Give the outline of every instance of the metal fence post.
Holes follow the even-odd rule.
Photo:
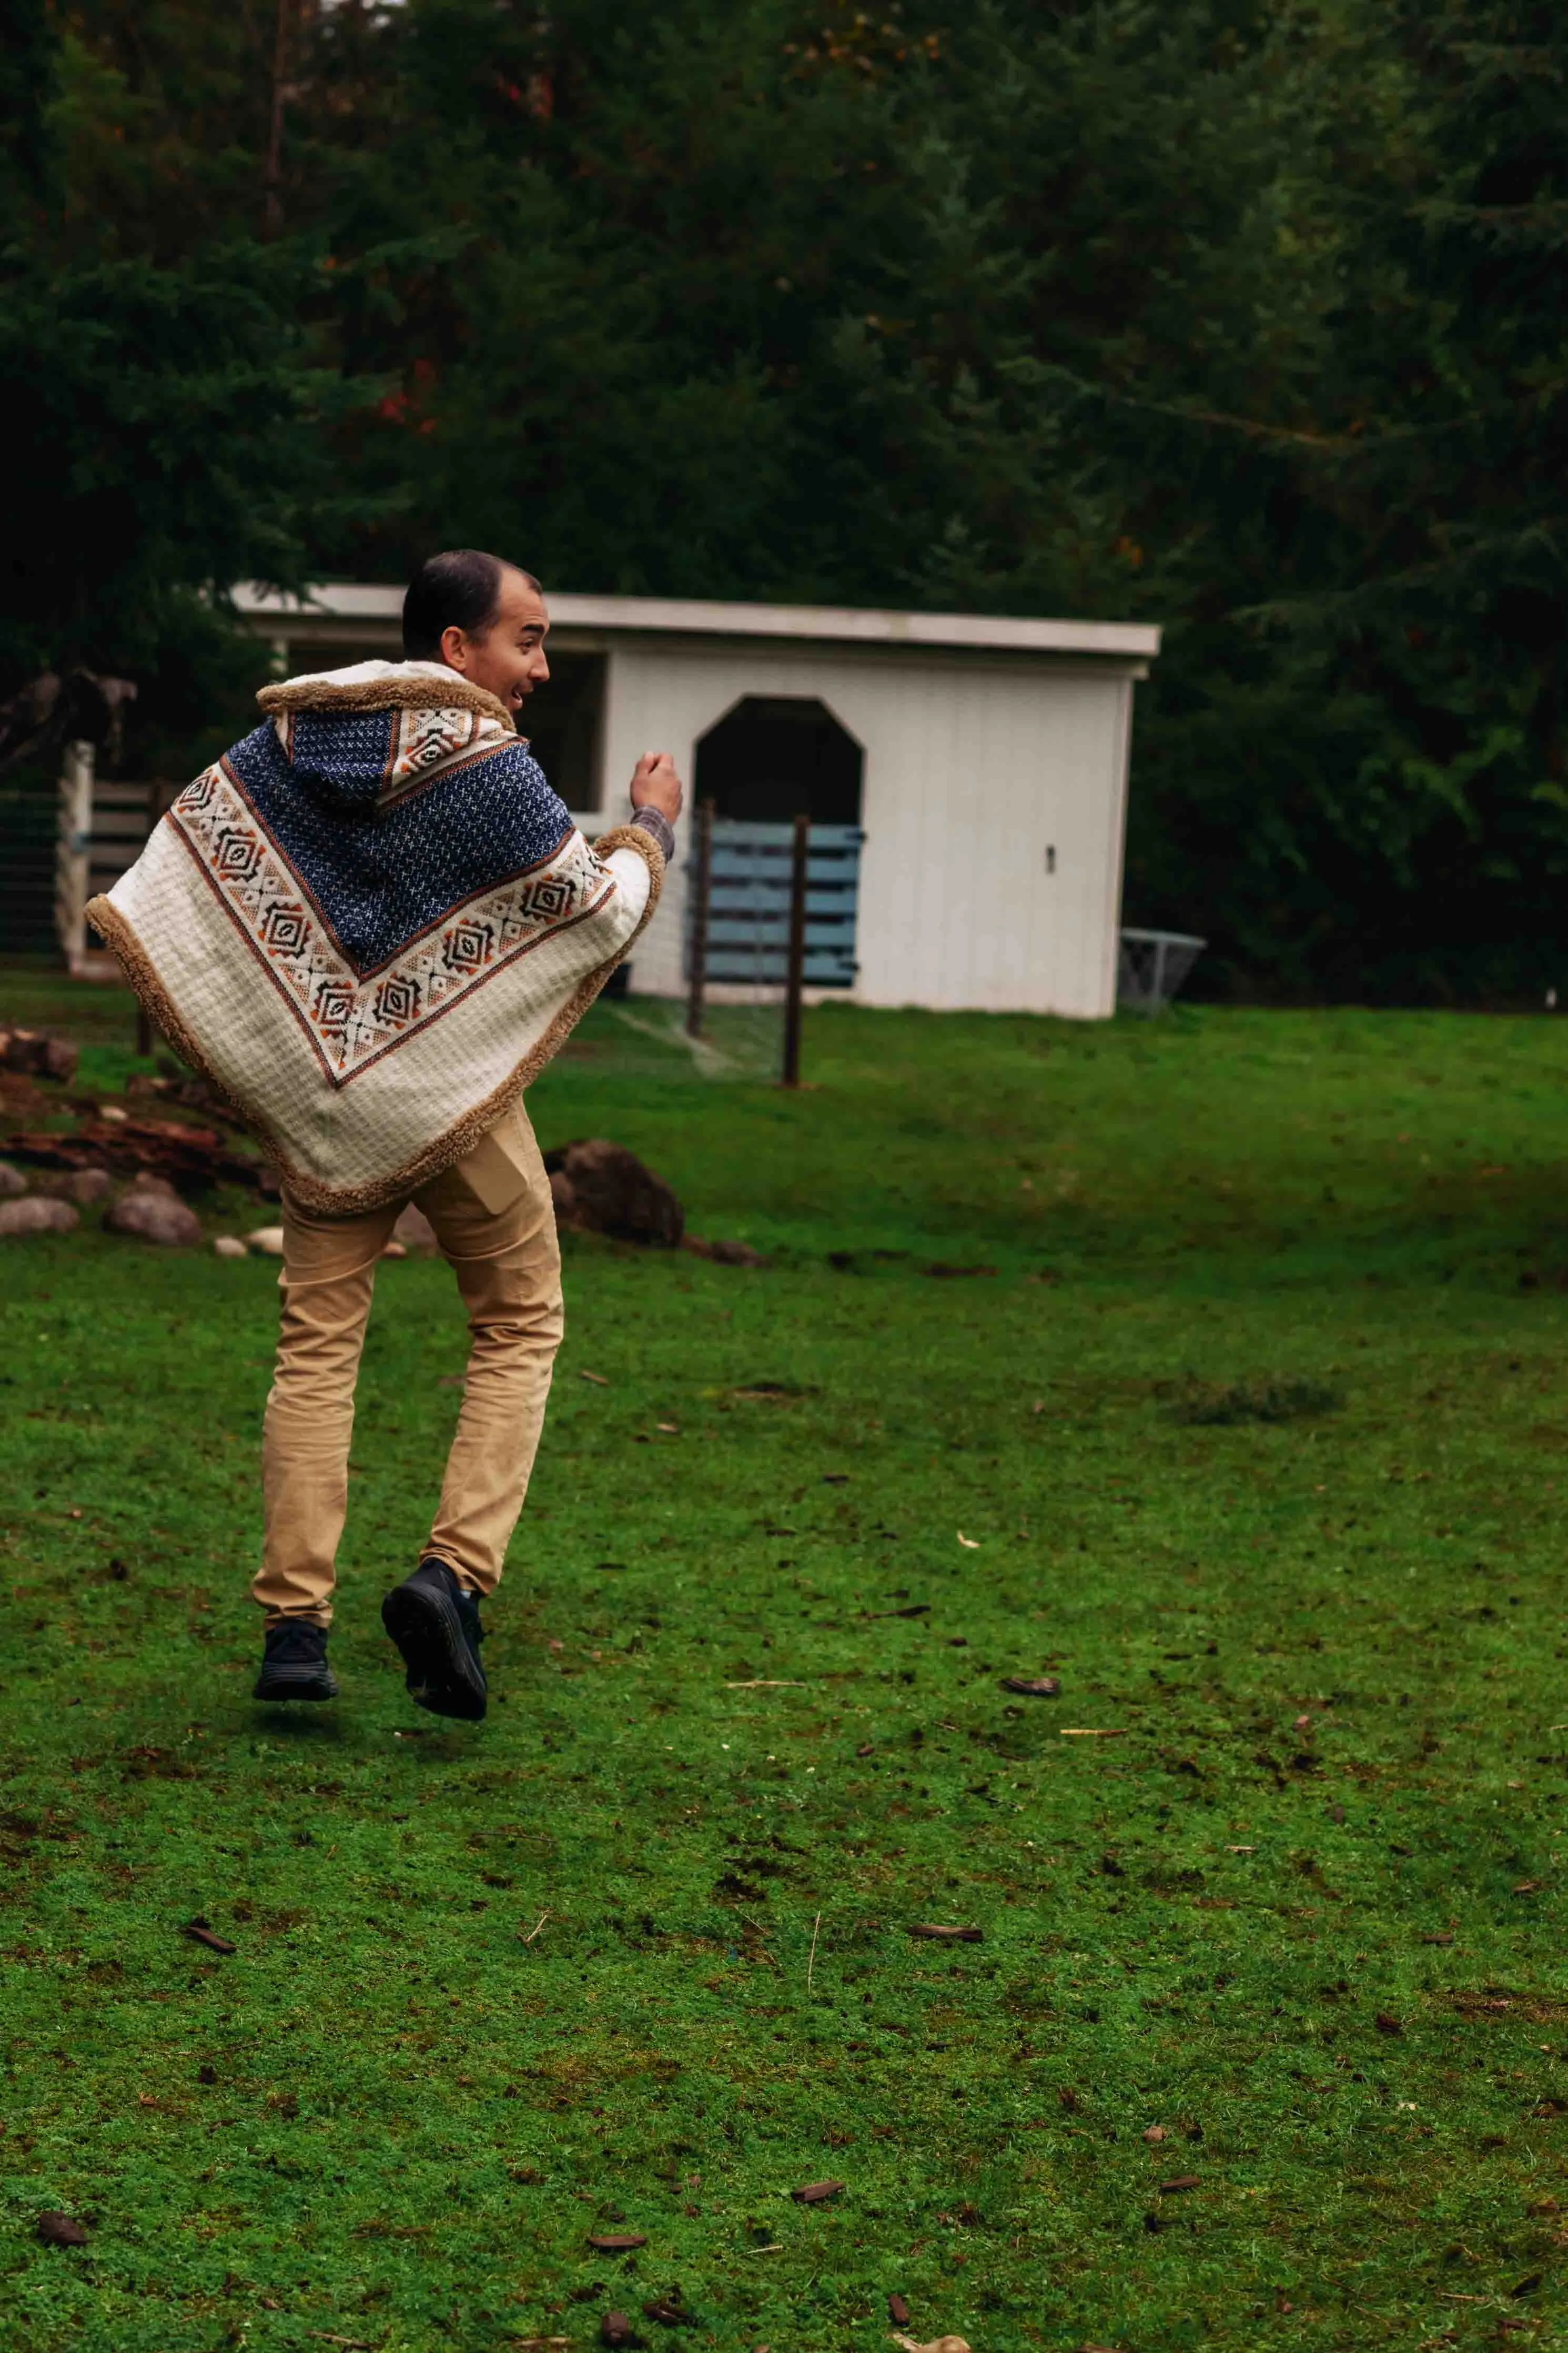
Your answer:
[[[810,823],[809,816],[802,812],[795,817],[785,999],[782,1083],[790,1089],[799,1086],[802,1008],[805,948]]]

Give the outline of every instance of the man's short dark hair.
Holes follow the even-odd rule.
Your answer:
[[[406,590],[402,615],[404,653],[406,659],[441,660],[441,638],[447,628],[458,627],[470,636],[481,638],[496,619],[503,572],[512,568],[536,591],[540,586],[533,576],[491,554],[473,549],[457,549],[432,555],[419,568]]]

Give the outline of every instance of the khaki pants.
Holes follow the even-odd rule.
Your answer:
[[[434,1526],[422,1556],[446,1561],[467,1588],[484,1596],[495,1588],[522,1504],[540,1434],[563,1323],[559,1255],[549,1182],[528,1120],[520,1104],[466,1156],[414,1195],[454,1270],[472,1335],[462,1403]],[[337,1548],[345,1518],[354,1391],[377,1263],[403,1204],[345,1218],[322,1215],[284,1197],[281,1333],[263,1433],[264,1535],[262,1565],[251,1588],[270,1626],[287,1616],[329,1625]],[[399,1564],[399,1578],[417,1564]]]

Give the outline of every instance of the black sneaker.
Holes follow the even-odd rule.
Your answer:
[[[327,1630],[308,1620],[289,1618],[266,1630],[263,1662],[252,1696],[261,1701],[328,1701],[339,1695],[339,1686],[326,1661]]]
[[[384,1627],[405,1658],[407,1690],[417,1704],[438,1715],[479,1721],[486,1715],[488,1686],[478,1652],[482,1638],[477,1599],[460,1587],[452,1570],[439,1559],[426,1558],[416,1572],[384,1599],[382,1610]]]

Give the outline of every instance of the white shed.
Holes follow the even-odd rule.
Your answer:
[[[1114,1009],[1133,683],[1159,650],[1160,630],[1142,625],[605,596],[550,596],[552,683],[528,709],[526,723],[546,774],[589,832],[622,818],[625,784],[643,749],[670,750],[688,781],[688,807],[710,797],[720,818],[784,819],[804,807],[816,823],[863,828],[852,957],[839,994],[864,1004],[1106,1017]],[[235,602],[283,674],[400,651],[401,589],[332,583],[301,602],[242,588]],[[677,996],[685,988],[687,862],[680,843],[661,909],[635,954],[636,993]]]

